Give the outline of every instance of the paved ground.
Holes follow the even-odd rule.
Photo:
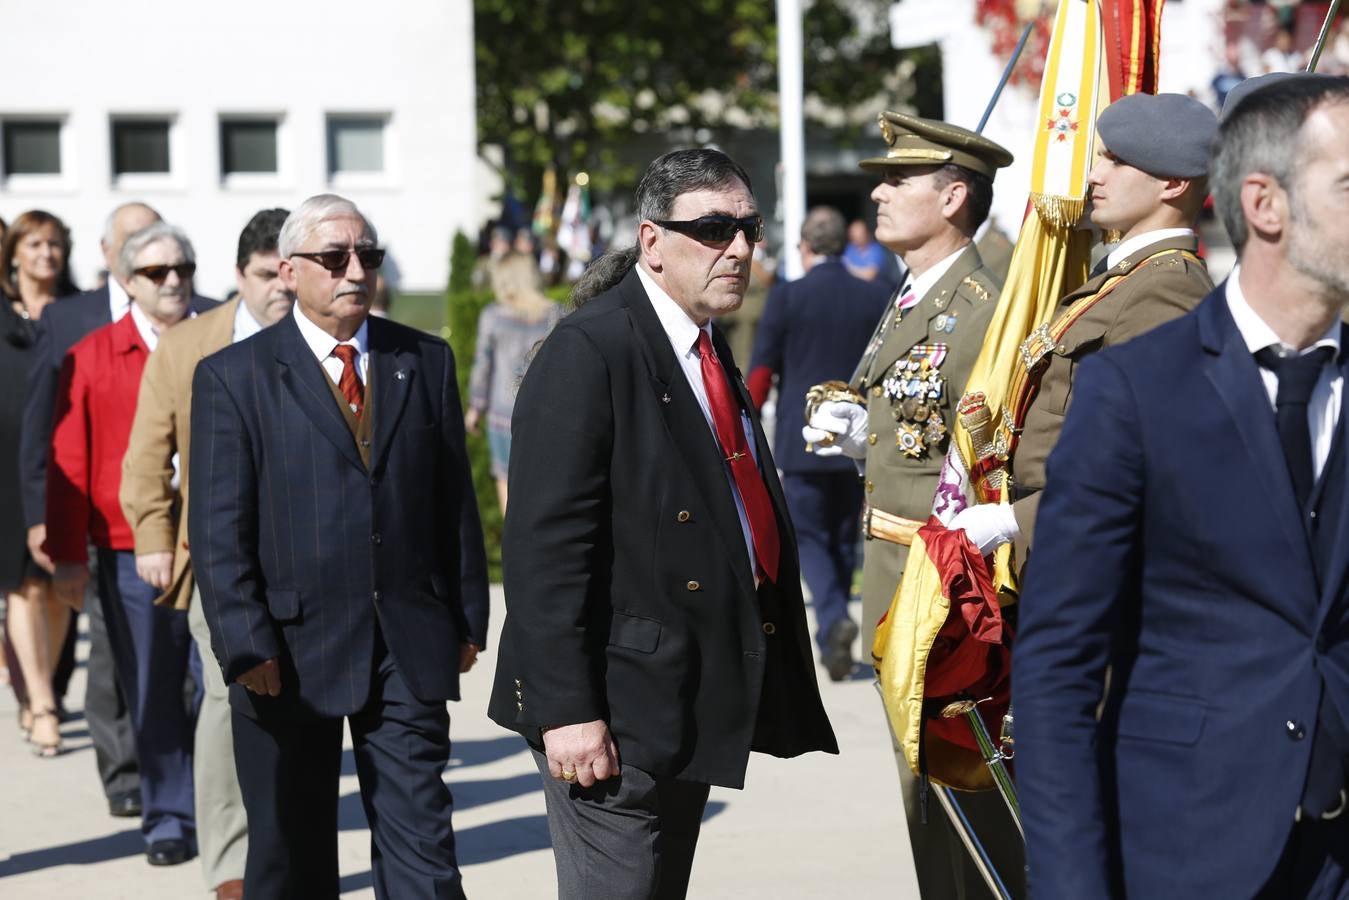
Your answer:
[[[856,680],[833,685],[821,673],[824,697],[843,751],[839,756],[814,754],[792,761],[753,756],[745,791],[713,789],[690,889],[693,898],[816,898],[850,894],[909,900],[918,896],[908,862],[907,837],[883,718],[870,676],[859,669]],[[196,862],[170,869],[152,869],[145,865],[137,821],[109,818],[95,771],[87,730],[81,719],[63,728],[70,752],[54,760],[36,760],[16,733],[13,696],[5,689],[0,696],[0,898],[181,900],[206,895]],[[467,891],[472,897],[535,900],[556,894],[539,778],[521,739],[486,720],[485,711],[494,658],[490,654],[465,683],[465,700],[452,707],[453,760],[446,776],[456,798],[456,828]],[[342,783],[340,851],[343,897],[372,897],[368,837],[349,755]],[[73,709],[83,695],[83,668],[69,693]],[[494,593],[494,626],[501,624],[499,591]]]

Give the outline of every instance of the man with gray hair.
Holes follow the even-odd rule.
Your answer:
[[[460,699],[459,679],[487,643],[488,592],[465,588],[465,574],[486,571],[483,543],[468,471],[454,357],[444,341],[368,314],[383,255],[372,225],[350,201],[327,193],[304,200],[287,218],[278,235],[278,275],[297,300],[278,323],[199,362],[192,381],[188,530],[193,565],[214,654],[230,692],[236,766],[250,830],[243,893],[252,900],[337,896],[337,799],[344,719],[349,725],[363,803],[371,828],[374,887],[377,897],[422,900],[464,897],[451,820],[452,798],[441,777],[450,753],[448,701]]]
[[[1349,302],[1349,78],[1288,79],[1253,90],[1221,122],[1208,167],[1217,207],[1240,258],[1235,271],[1189,314],[1082,362],[1038,510],[1035,545],[1022,595],[1013,669],[1017,773],[1032,894],[1037,898],[1172,897],[1342,898],[1349,895],[1349,815],[1345,815],[1349,760],[1349,422],[1343,411],[1349,330],[1340,320]]]
[[[890,297],[886,282],[864,280],[852,274],[841,259],[847,240],[843,215],[831,207],[810,209],[801,228],[800,252],[805,275],[797,281],[779,281],[772,287],[757,335],[747,386],[756,406],[762,406],[776,377],[778,390],[775,449],[785,494],[796,527],[802,574],[810,592],[816,618],[816,639],[825,669],[834,682],[850,677],[854,663],[851,647],[860,630],[848,611],[855,568],[863,490],[856,466],[847,458],[818,456],[801,439],[807,391],[824,381],[846,378],[866,348],[867,342]]]
[[[91,542],[97,551],[98,596],[117,673],[128,704],[141,775],[142,829],[150,865],[174,865],[188,860],[194,853],[195,828],[192,773],[192,718],[182,699],[192,645],[185,611],[154,605],[159,593],[135,555],[133,535],[118,501],[122,467],[145,363],[162,333],[188,316],[195,263],[192,245],[179,228],[157,221],[129,237],[121,247],[115,271],[133,301],[129,314],[81,339],[64,358],[57,391],[44,520],[48,526],[44,549],[54,564],[53,593],[78,611],[82,606],[89,574],[86,548]]]
[[[670,152],[649,165],[637,188],[638,245],[620,280],[565,318],[544,342],[522,381],[513,417],[510,493],[503,552],[507,610],[489,716],[526,739],[542,775],[561,898],[678,898],[685,894],[710,784],[742,788],[751,749],[787,758],[813,750],[838,751],[815,681],[792,528],[771,454],[724,337],[712,320],[741,306],[762,221],[745,171],[719,150],[695,149]]]

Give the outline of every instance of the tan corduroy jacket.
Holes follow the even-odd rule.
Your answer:
[[[165,331],[145,366],[123,470],[119,501],[133,532],[136,555],[172,551],[174,555],[171,588],[155,602],[183,610],[189,606],[193,588],[187,537],[187,516],[192,378],[199,361],[232,343],[238,298]],[[178,456],[176,487],[173,461]]]

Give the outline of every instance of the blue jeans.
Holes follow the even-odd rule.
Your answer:
[[[118,679],[128,704],[141,774],[142,832],[147,843],[170,839],[195,840],[192,765],[195,707],[183,693],[191,658],[192,644],[186,612],[153,604],[159,592],[136,574],[134,552],[98,549],[98,590]]]

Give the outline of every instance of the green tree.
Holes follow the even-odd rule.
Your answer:
[[[539,0],[475,0],[476,64],[479,140],[504,146],[511,186],[526,196],[537,195],[543,169],[552,164],[564,175],[587,168],[598,191],[632,183],[636,173],[623,167],[614,149],[635,135],[718,126],[776,126],[777,40],[774,4],[765,0],[697,0],[668,4],[633,4],[619,0],[573,0],[564,4]],[[905,55],[891,48],[885,18],[891,0],[815,0],[804,13],[804,79],[808,95],[807,115],[835,127],[859,128],[866,116],[851,120],[844,113],[871,98],[904,99],[899,67]]]

